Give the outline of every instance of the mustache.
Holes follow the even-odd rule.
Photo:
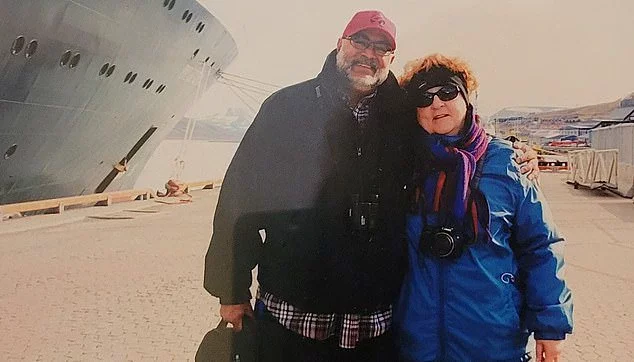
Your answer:
[[[363,65],[371,67],[374,71],[376,71],[378,67],[377,60],[371,59],[363,56],[358,59],[354,60],[351,65],[351,66],[358,65]]]

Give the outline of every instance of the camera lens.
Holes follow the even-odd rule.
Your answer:
[[[440,231],[433,235],[433,241],[430,245],[430,248],[433,254],[438,256],[442,258],[451,255],[455,248],[455,242],[453,237],[448,233],[444,231]]]

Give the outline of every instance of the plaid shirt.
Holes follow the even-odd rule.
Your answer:
[[[325,340],[335,335],[341,348],[351,349],[356,347],[359,341],[380,336],[390,328],[392,319],[392,310],[391,306],[374,311],[368,314],[320,314],[303,311],[269,293],[258,290],[257,299],[261,300],[270,314],[284,327],[302,336],[317,340]],[[351,108],[353,114],[359,125],[363,128],[369,116],[370,103],[377,92],[374,92],[360,100],[356,106]]]
[[[370,104],[375,95],[376,95],[376,91],[371,94],[361,99],[355,107],[351,107],[352,112],[359,125],[363,128],[369,116],[369,112]]]
[[[368,314],[320,314],[303,311],[276,297],[271,294],[258,289],[257,298],[262,301],[270,314],[284,327],[304,337],[322,341],[334,336],[337,338],[339,347],[349,349],[355,348],[360,341],[380,336],[390,328],[392,319],[392,307],[383,308]]]

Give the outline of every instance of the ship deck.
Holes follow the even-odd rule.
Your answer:
[[[185,204],[164,204],[151,200],[69,211],[59,215],[44,215],[0,222],[0,330],[0,360],[191,360],[204,333],[215,326],[219,319],[217,300],[209,296],[202,287],[203,263],[211,232],[211,223],[219,189],[193,191],[193,202]],[[575,332],[565,344],[565,361],[619,361],[634,360],[630,344],[634,322],[630,305],[634,297],[634,205],[632,201],[601,190],[575,189],[563,182],[564,174],[542,172],[541,182],[558,224],[566,239],[567,278],[575,298]]]

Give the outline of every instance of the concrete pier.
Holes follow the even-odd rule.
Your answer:
[[[203,263],[211,232],[211,223],[219,189],[193,191],[193,203],[164,204],[151,200],[69,211],[60,215],[44,215],[0,222],[0,360],[84,361],[93,360],[124,361],[191,361],[202,336],[218,323],[218,302],[202,289]],[[564,182],[565,174],[543,172],[541,182],[559,226],[566,238],[567,279],[574,293],[575,305],[575,333],[566,341],[564,361],[633,361],[634,357],[630,344],[634,330],[634,313],[631,308],[634,295],[634,205],[631,201],[603,191],[576,190]]]

